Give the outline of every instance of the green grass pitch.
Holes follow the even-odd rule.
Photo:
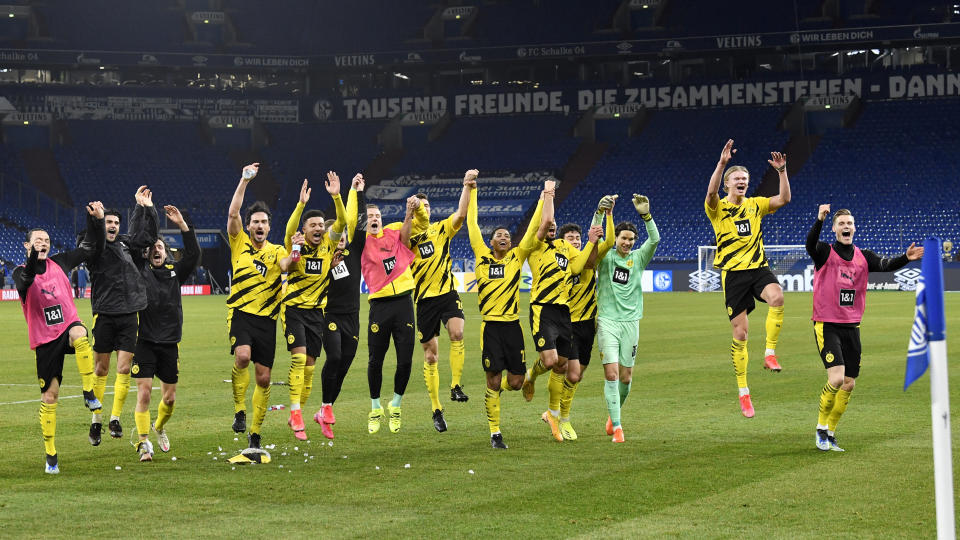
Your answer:
[[[862,329],[863,371],[837,435],[846,453],[820,452],[813,447],[818,397],[825,375],[813,341],[810,294],[787,293],[784,327],[778,351],[784,371],[775,374],[762,370],[764,305],[751,316],[749,381],[758,415],[751,420],[741,417],[729,353],[730,333],[719,294],[674,293],[647,294],[633,389],[622,414],[627,444],[613,445],[603,431],[602,370],[595,355],[574,402],[573,421],[581,439],[557,444],[539,417],[546,406],[546,377],[539,381],[533,404],[525,402],[519,392],[503,393],[502,428],[509,451],[491,450],[483,403],[483,377],[479,357],[479,321],[474,294],[465,294],[467,358],[463,380],[470,402],[450,403],[446,337],[441,338],[441,393],[450,430],[440,435],[433,430],[418,348],[403,408],[402,432],[367,435],[366,338],[362,330],[360,350],[336,407],[336,438],[329,447],[316,424],[308,422],[309,443],[296,442],[286,424],[287,410],[269,412],[263,430],[264,444],[275,444],[272,464],[234,467],[224,461],[246,445],[231,432],[232,404],[229,380],[232,358],[227,354],[224,297],[185,297],[185,327],[176,410],[167,428],[174,448],[168,455],[157,450],[154,463],[140,464],[131,445],[135,389],[126,398],[123,441],[105,437],[96,449],[87,442],[89,415],[82,406],[75,362],[68,356],[58,416],[59,477],[44,475],[34,362],[18,303],[0,302],[0,320],[7,331],[0,336],[0,536],[7,537],[294,537],[355,538],[512,536],[522,538],[559,537],[931,537],[936,533],[928,377],[902,392],[904,365],[914,301],[913,293],[871,292]],[[949,352],[960,355],[956,334],[960,295],[947,295]],[[290,357],[279,347],[273,380],[285,380]],[[385,363],[384,402],[392,394],[392,352]],[[305,418],[320,407],[319,368]],[[273,386],[271,404],[288,403],[286,387]],[[960,370],[954,361],[951,384],[955,409]],[[89,302],[80,303],[81,317],[90,322]],[[114,375],[110,374],[105,405],[111,404]],[[152,408],[154,417],[160,392],[154,390]],[[529,340],[525,305],[521,319]]]

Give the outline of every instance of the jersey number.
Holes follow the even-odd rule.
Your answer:
[[[256,270],[261,276],[266,277],[267,271],[267,267],[261,260],[253,260],[253,264]]]
[[[305,273],[315,275],[320,275],[324,272],[322,271],[323,265],[323,259],[304,259],[305,263]]]
[[[630,271],[631,270],[619,267],[615,267],[613,271],[613,282],[624,285],[628,284]]]
[[[488,279],[503,279],[505,276],[505,266],[501,264],[490,264],[488,274]]]
[[[855,290],[851,289],[841,289],[839,292],[839,306],[853,306],[855,299]]]
[[[749,220],[740,220],[734,222],[737,232],[738,236],[745,237],[751,236],[751,226]]]
[[[555,255],[557,265],[559,266],[562,271],[566,271],[568,264],[568,258],[563,255],[557,252]]]
[[[64,323],[64,320],[61,305],[50,306],[43,309],[46,323],[48,326],[52,326]]]
[[[428,258],[433,255],[435,251],[434,245],[431,241],[427,241],[418,245],[418,247],[421,258]]]
[[[396,265],[396,257],[392,256],[388,258],[383,260],[382,263],[385,271],[387,275],[390,275],[394,269]]]

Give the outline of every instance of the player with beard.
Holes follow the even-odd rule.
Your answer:
[[[522,389],[526,401],[532,400],[535,390],[534,383],[538,376],[550,370],[548,410],[540,417],[550,426],[553,437],[560,443],[564,440],[559,430],[560,400],[565,388],[570,389],[579,381],[579,372],[578,352],[575,347],[569,307],[569,299],[572,276],[581,274],[602,232],[600,225],[591,227],[589,234],[589,241],[582,251],[576,249],[566,240],[556,237],[556,223],[554,219],[555,181],[547,180],[544,186],[543,195],[534,216],[540,215],[539,228],[533,238],[521,242],[521,247],[529,250],[528,259],[533,276],[530,295],[530,326],[539,356],[533,367],[527,369]],[[568,370],[568,363],[576,364],[574,369]]]
[[[852,243],[856,229],[854,218],[849,210],[841,209],[834,214],[832,229],[836,239],[832,245],[819,241],[822,225],[831,208],[829,204],[819,205],[817,218],[806,239],[806,250],[813,260],[815,268],[813,287],[813,322],[817,347],[828,378],[820,393],[815,443],[818,450],[844,452],[837,442],[835,432],[839,421],[846,409],[860,371],[861,356],[860,325],[866,304],[865,300],[869,272],[895,272],[911,261],[922,259],[925,249],[912,243],[903,255],[896,258],[882,258],[869,250],[861,250]]]
[[[394,380],[394,395],[389,405],[389,430],[396,434],[401,428],[401,401],[410,376],[415,333],[413,304],[410,296],[415,286],[410,266],[415,256],[409,247],[411,236],[423,232],[429,223],[428,218],[419,198],[413,196],[407,199],[404,223],[382,224],[382,211],[375,205],[367,204],[367,233],[361,260],[363,277],[369,289],[368,340],[369,359],[368,366],[368,382],[372,409],[368,416],[368,433],[373,434],[379,431],[383,412],[380,397],[383,363],[392,335],[397,357],[397,364]],[[438,431],[444,431],[447,426],[434,423]]]
[[[783,292],[778,280],[770,269],[765,255],[761,219],[790,202],[791,194],[785,155],[778,152],[771,152],[769,163],[779,174],[779,193],[772,197],[746,197],[750,174],[744,166],[725,167],[735,152],[732,139],[726,143],[710,180],[704,204],[705,211],[714,230],[717,249],[713,266],[722,270],[722,280],[726,310],[732,329],[731,357],[739,389],[739,402],[743,416],[751,418],[755,413],[747,381],[748,353],[747,349],[748,315],[755,307],[755,299],[769,304],[766,320],[766,345],[764,368],[776,372],[782,370],[774,352],[783,322]],[[722,178],[728,196],[721,199],[718,192]]]
[[[122,438],[121,414],[129,388],[132,359],[136,346],[138,327],[137,312],[147,307],[146,288],[133,257],[153,244],[158,235],[156,220],[145,217],[148,212],[154,212],[151,191],[142,185],[135,194],[136,206],[131,217],[129,235],[120,235],[121,216],[118,210],[105,210],[106,242],[103,249],[88,262],[91,280],[91,305],[94,318],[93,337],[96,362],[95,369],[96,380],[94,392],[102,403],[112,351],[117,351],[117,371],[111,415],[108,427],[112,438]],[[102,409],[94,410],[89,435],[89,442],[95,446],[101,444]]]
[[[306,179],[303,183],[299,201],[287,222],[285,238],[285,249],[301,252],[298,261],[290,257],[281,260],[280,265],[282,271],[287,273],[287,282],[283,298],[283,321],[288,350],[292,354],[288,378],[289,393],[291,404],[289,424],[298,440],[307,440],[302,414],[302,407],[309,395],[309,391],[304,395],[308,370],[311,390],[316,360],[323,348],[322,331],[324,324],[324,314],[322,308],[329,284],[329,269],[345,225],[344,208],[340,193],[340,180],[336,173],[329,171],[327,175],[326,190],[334,201],[337,219],[327,233],[323,213],[318,210],[303,211],[311,192]],[[301,233],[296,231],[302,215],[304,219]]]
[[[91,410],[101,409],[101,404],[94,394],[93,353],[86,330],[79,318],[74,304],[68,275],[69,271],[91,256],[91,250],[102,250],[104,242],[103,205],[98,201],[89,203],[86,208],[88,213],[86,236],[80,247],[68,252],[49,255],[51,243],[48,233],[42,229],[32,229],[27,232],[24,244],[27,254],[27,262],[13,270],[13,278],[27,323],[30,348],[35,351],[38,377],[41,395],[40,420],[45,450],[45,473],[59,474],[58,456],[55,444],[56,415],[65,354],[75,354],[82,382],[84,405]]]
[[[227,227],[232,263],[232,276],[230,294],[227,301],[231,353],[235,358],[232,374],[232,385],[235,413],[232,429],[238,433],[246,431],[246,391],[250,381],[249,364],[254,364],[256,386],[252,401],[254,413],[248,437],[249,448],[261,448],[261,427],[267,410],[270,393],[270,384],[276,344],[276,322],[281,306],[281,260],[289,256],[283,246],[270,243],[267,239],[271,225],[271,213],[266,204],[259,200],[249,207],[242,222],[240,212],[248,183],[255,178],[259,168],[259,162],[245,167],[229,206]]]
[[[158,445],[163,452],[170,452],[170,442],[165,427],[174,410],[179,370],[179,346],[182,336],[183,316],[181,294],[181,286],[186,283],[198,264],[201,254],[195,230],[188,225],[178,209],[169,205],[163,207],[168,221],[180,229],[184,241],[180,261],[167,260],[169,251],[163,239],[159,237],[147,251],[145,264],[141,264],[141,272],[146,284],[148,307],[139,313],[139,333],[131,372],[137,383],[137,403],[135,414],[138,437],[135,447],[140,456],[140,461],[151,461],[153,456],[153,445],[147,438],[151,429],[157,437]],[[161,380],[161,400],[158,406],[156,422],[151,425],[149,409],[154,375]],[[155,213],[148,217],[157,218]]]
[[[323,330],[323,340],[326,356],[321,372],[322,404],[313,419],[321,426],[322,433],[329,439],[334,439],[333,426],[336,422],[333,407],[340,392],[345,377],[355,357],[359,342],[359,324],[361,259],[366,240],[366,206],[364,194],[365,181],[360,173],[353,178],[346,208],[346,224],[345,234],[341,236],[333,258],[329,272],[330,283],[323,304],[325,324]],[[328,219],[327,228],[332,227],[333,221]]]

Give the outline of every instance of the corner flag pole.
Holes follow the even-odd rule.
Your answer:
[[[926,310],[928,321],[928,338],[930,369],[932,425],[937,525],[937,537],[942,540],[956,538],[955,525],[950,418],[944,300],[943,272],[939,238],[931,237],[925,241],[922,271],[925,280]]]

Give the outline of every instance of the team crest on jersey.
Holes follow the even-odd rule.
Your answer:
[[[375,323],[373,324],[371,324],[370,329],[372,333],[377,333],[379,330],[379,326]]]
[[[545,339],[542,337],[538,339],[538,346],[543,347],[545,344]]]
[[[330,322],[328,326],[328,329],[331,331],[335,331],[337,330],[337,326],[336,323],[332,322]]]
[[[827,353],[825,357],[825,359],[828,364],[834,362],[835,357],[833,353]]]
[[[727,312],[728,316],[732,315],[733,313],[732,307],[727,306]]]
[[[172,270],[174,269],[174,265],[172,264],[166,264],[165,267],[166,268],[170,270]]]
[[[490,360],[488,357],[484,357],[483,360],[484,366],[485,368],[489,368],[490,366]]]
[[[635,260],[631,259],[627,261],[626,264],[627,267],[632,267],[634,263],[634,261]]]
[[[138,374],[140,370],[139,366],[138,364],[134,364],[131,368],[131,373],[134,375]]]
[[[231,345],[235,345],[235,344],[237,340],[238,339],[234,336],[232,336],[231,335],[230,340]]]
[[[295,340],[295,336],[292,334],[288,334],[287,336],[287,340],[288,344],[293,344]]]
[[[421,340],[422,340],[423,336],[422,332],[418,331],[417,334],[417,338]]]
[[[39,378],[38,380],[40,388],[42,389],[45,385],[45,381],[43,378]]]

